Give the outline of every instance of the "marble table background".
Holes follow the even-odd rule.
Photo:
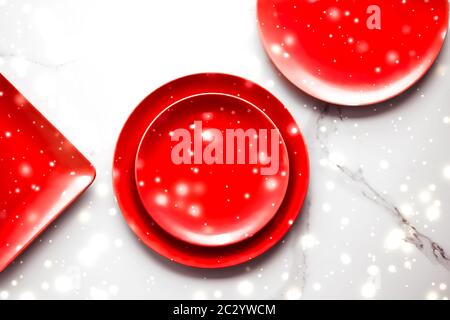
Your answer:
[[[66,299],[170,298],[321,299],[448,299],[450,291],[450,45],[446,45],[438,61],[426,77],[410,90],[396,99],[373,107],[355,108],[329,106],[302,93],[285,80],[268,61],[259,40],[255,14],[256,0],[166,0],[162,1],[78,0],[0,0],[0,71],[94,163],[99,174],[94,185],[0,276],[0,299]],[[205,71],[230,73],[248,78],[267,88],[286,104],[300,125],[309,148],[311,164],[311,183],[308,198],[298,222],[280,245],[255,261],[230,269],[211,271],[191,269],[166,261],[139,243],[124,221],[114,199],[111,182],[111,169],[114,146],[120,130],[129,114],[144,97],[157,87],[179,76]]]

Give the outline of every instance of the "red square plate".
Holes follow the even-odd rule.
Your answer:
[[[10,263],[69,205],[92,183],[95,177],[95,169],[87,159],[37,110],[0,74],[0,231],[0,272]]]

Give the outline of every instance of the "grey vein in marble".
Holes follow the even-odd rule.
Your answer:
[[[413,245],[421,252],[431,260],[437,262],[448,270],[450,270],[450,257],[442,246],[429,236],[419,231],[402,213],[399,208],[373,186],[370,183],[366,178],[362,169],[353,170],[344,165],[336,164],[332,164],[346,177],[363,188],[362,195],[367,199],[372,201],[380,207],[389,212],[406,234],[404,241]],[[326,104],[321,111],[316,122],[316,138],[319,142],[322,151],[326,156],[330,155],[329,137],[329,133],[319,130],[327,119],[326,115],[330,112],[330,105]],[[343,122],[344,118],[340,107],[336,107],[339,117],[339,121]],[[338,121],[334,118],[332,132],[337,132],[338,128]]]

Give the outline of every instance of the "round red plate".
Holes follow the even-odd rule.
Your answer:
[[[142,140],[137,154],[136,175],[140,197],[147,211],[160,226],[172,235],[180,239],[197,245],[212,246],[227,245],[241,241],[252,236],[262,228],[274,217],[284,198],[288,183],[289,166],[287,150],[277,129],[270,119],[256,107],[242,99],[228,95],[218,94],[204,94],[190,97],[177,102],[165,110],[152,122]],[[262,164],[258,159],[266,156],[270,163]],[[264,174],[270,169],[270,175]]]
[[[282,239],[297,217],[306,195],[309,177],[309,166],[306,148],[298,126],[285,107],[276,98],[263,88],[247,80],[234,76],[222,74],[195,74],[175,80],[163,86],[152,93],[136,108],[127,121],[118,139],[114,160],[113,180],[115,192],[119,205],[129,226],[146,245],[168,259],[190,266],[204,268],[222,268],[245,262],[265,252]],[[288,185],[279,208],[273,218],[268,214],[262,214],[265,218],[253,229],[256,233],[250,237],[232,244],[219,246],[201,246],[181,240],[182,236],[165,224],[164,228],[155,221],[156,213],[147,211],[137,189],[156,182],[168,184],[162,192],[176,193],[177,179],[166,171],[174,165],[168,162],[168,168],[159,165],[154,166],[147,160],[142,168],[138,160],[143,154],[145,159],[160,160],[153,156],[151,150],[145,151],[155,143],[155,150],[159,142],[152,142],[151,134],[144,134],[155,129],[164,131],[171,126],[172,121],[178,122],[174,129],[182,128],[190,122],[169,114],[167,109],[173,109],[178,114],[202,115],[202,108],[192,107],[185,103],[199,99],[209,99],[223,103],[224,112],[233,112],[229,108],[232,99],[237,122],[242,117],[243,123],[235,123],[233,128],[247,128],[251,123],[249,118],[238,108],[238,104],[248,106],[255,120],[253,124],[257,127],[262,124],[265,128],[277,128],[287,151],[289,164],[282,164],[283,149],[280,145],[280,167],[285,169],[288,179]],[[233,197],[241,194],[250,176],[247,172],[244,179],[232,175],[232,186],[240,191],[232,191]],[[185,183],[200,182],[190,172],[178,177]],[[201,206],[213,207],[206,197],[190,196]],[[216,128],[222,128],[225,117],[221,116],[211,122]],[[259,189],[252,184],[253,191],[248,192],[250,197],[246,200],[251,201],[252,196],[261,197],[254,192]],[[156,177],[151,168],[163,170],[166,174]],[[203,183],[210,182],[215,189],[220,184],[209,178]],[[204,104],[204,108],[216,111],[214,104]],[[205,164],[198,167],[198,174],[207,168]],[[148,192],[141,190],[142,199],[153,191]],[[195,193],[203,188],[195,189],[199,186],[195,183],[192,186]],[[228,218],[234,212],[223,210]],[[160,203],[170,202],[163,197],[159,199]],[[277,191],[274,199],[279,199],[281,192]],[[166,211],[174,220],[174,212]],[[222,174],[226,172],[227,165],[223,165]],[[218,164],[210,167],[217,171]],[[218,175],[217,180],[223,179],[224,175]],[[197,233],[202,234],[201,230],[193,228]],[[212,210],[207,217],[214,217]],[[182,164],[178,170],[186,170]],[[180,193],[185,193],[186,189],[182,187]],[[262,177],[252,177],[256,181]],[[201,119],[206,119],[211,115],[203,114],[206,118]],[[207,177],[204,171],[200,176]],[[223,197],[226,192],[217,197]],[[136,181],[136,174],[140,179]],[[150,202],[144,201],[148,206]],[[239,202],[244,203],[241,198]],[[213,222],[218,225],[217,220]]]
[[[273,62],[284,75],[299,88],[315,97],[331,103],[347,105],[365,105],[384,101],[401,93],[410,87],[424,75],[434,62],[442,47],[448,29],[448,0],[442,0],[306,0],[258,0],[258,19],[262,38],[265,48]]]

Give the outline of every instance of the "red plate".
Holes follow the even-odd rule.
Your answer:
[[[276,214],[284,198],[288,183],[289,163],[287,150],[278,130],[270,119],[256,107],[244,100],[233,96],[220,94],[204,94],[190,97],[179,101],[163,111],[152,123],[145,134],[138,151],[136,166],[136,179],[140,196],[145,207],[155,221],[170,234],[180,239],[197,245],[212,246],[230,245],[252,236],[266,225]],[[268,155],[267,159],[273,161],[263,166],[258,160],[259,153]],[[241,153],[235,154],[234,149],[239,149]],[[263,175],[269,170],[270,175]]]
[[[284,75],[299,88],[317,98],[333,103],[347,105],[365,105],[384,101],[401,93],[410,87],[424,75],[434,62],[440,51],[447,33],[448,23],[448,0],[319,0],[258,0],[258,18],[262,38],[265,48],[273,62]]]
[[[145,244],[166,258],[190,266],[204,268],[222,268],[245,262],[265,252],[282,239],[297,217],[306,195],[309,176],[309,167],[306,147],[296,123],[285,107],[272,95],[264,89],[248,80],[225,74],[198,74],[184,77],[168,83],[151,94],[136,108],[126,123],[119,137],[115,152],[113,181],[116,196],[127,223]],[[171,155],[177,141],[171,145],[157,137],[177,136],[175,130],[183,128],[195,135],[192,119],[203,120],[202,127],[212,129],[223,129],[227,118],[232,129],[247,129],[251,126],[276,129],[280,136],[280,168],[278,177],[283,177],[283,170],[288,178],[288,185],[283,198],[283,182],[274,185],[279,187],[271,199],[282,202],[276,212],[254,201],[254,207],[266,210],[260,217],[253,212],[243,212],[239,206],[256,199],[263,199],[261,192],[261,176],[248,172],[250,160],[240,166],[228,164],[207,165],[204,152],[201,165],[183,163],[176,167]],[[208,233],[196,223],[191,224],[184,221],[192,205],[192,199],[205,213],[214,227],[220,227],[220,215],[225,222],[223,227],[228,233],[231,229],[230,217],[236,218],[237,210],[245,217],[258,217],[259,223],[246,225],[254,231],[243,241],[240,236],[229,238],[225,241],[204,241]],[[186,199],[183,214],[177,221],[176,216],[177,210],[171,211],[165,208],[159,212],[161,205],[174,205],[173,196],[181,203]],[[226,190],[227,177],[233,189],[228,197],[240,204],[227,209],[223,206],[228,191],[219,190],[221,184]],[[178,229],[190,231],[204,238],[195,240],[184,235]],[[212,211],[214,203],[210,196],[219,201],[217,214]],[[170,226],[168,222],[162,222],[167,214],[168,221],[176,222],[176,226]],[[287,150],[288,164],[284,162],[283,147]],[[242,230],[246,224],[237,224],[236,230]],[[208,168],[219,174],[208,175]],[[250,167],[259,171],[264,165]],[[253,116],[248,116],[243,110],[248,110]],[[208,143],[203,140],[202,145],[205,149]],[[233,169],[244,175],[239,177]],[[152,211],[148,213],[143,203]],[[246,186],[252,189],[244,193]],[[141,189],[142,202],[138,188]],[[216,130],[212,136],[218,135]],[[138,159],[146,159],[143,163]]]
[[[11,85],[4,77],[0,74],[0,209],[0,272],[11,262],[73,201],[91,184],[95,177],[95,170],[88,160]]]

